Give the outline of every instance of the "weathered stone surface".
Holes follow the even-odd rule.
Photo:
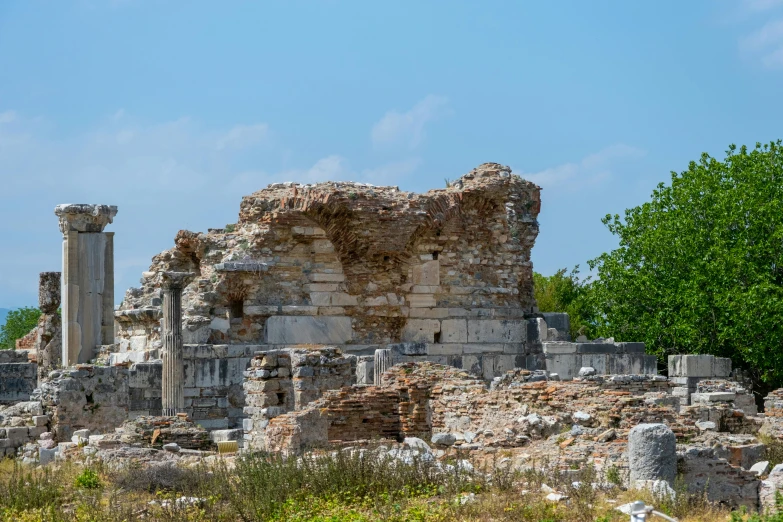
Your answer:
[[[352,337],[351,319],[347,317],[315,317],[275,316],[268,319],[266,325],[267,337],[266,341],[270,344],[341,344],[351,341]]]
[[[628,449],[631,484],[639,480],[663,480],[673,486],[677,471],[676,440],[674,433],[664,424],[640,424],[629,431]]]

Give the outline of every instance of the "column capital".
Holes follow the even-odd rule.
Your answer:
[[[161,274],[161,288],[165,290],[182,290],[197,274],[190,272],[185,272],[163,271]]]
[[[112,222],[118,211],[118,206],[97,204],[60,204],[55,207],[55,213],[59,219],[59,224],[61,232],[65,235],[70,231],[83,232],[102,232],[107,224]]]

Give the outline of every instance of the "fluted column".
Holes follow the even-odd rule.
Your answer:
[[[194,274],[184,272],[162,272],[163,305],[163,352],[162,357],[163,363],[162,386],[162,416],[173,416],[184,411],[184,376],[182,326],[182,310],[181,303],[182,291]]]
[[[374,355],[374,385],[381,387],[381,375],[393,365],[391,349],[376,349]]]

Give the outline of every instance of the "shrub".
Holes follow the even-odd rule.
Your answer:
[[[75,479],[75,487],[79,489],[99,489],[103,486],[98,475],[96,472],[88,468],[83,470]]]

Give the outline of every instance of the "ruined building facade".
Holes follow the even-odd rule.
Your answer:
[[[294,183],[275,184],[242,199],[238,223],[203,233],[179,231],[174,248],[155,256],[149,271],[144,273],[141,288],[130,289],[115,317],[118,325],[118,350],[133,361],[157,358],[160,345],[160,274],[165,271],[190,272],[196,276],[183,292],[183,339],[185,344],[252,345],[258,350],[316,344],[340,347],[346,354],[370,355],[378,348],[392,347],[399,357],[424,356],[433,361],[468,369],[490,378],[516,367],[537,368],[543,365],[542,341],[546,340],[546,330],[536,318],[530,253],[539,230],[540,188],[511,173],[509,168],[496,164],[484,164],[445,187],[417,195],[392,187],[336,182],[302,185]]]

